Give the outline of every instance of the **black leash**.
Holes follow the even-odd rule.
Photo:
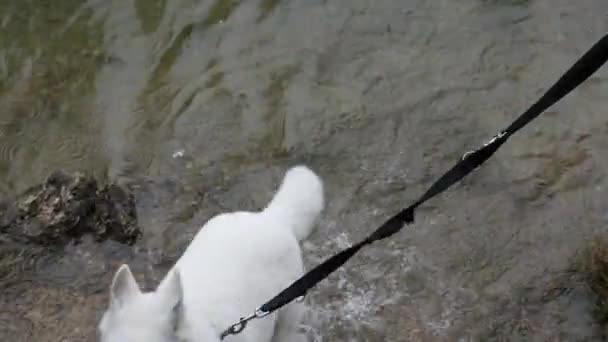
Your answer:
[[[264,317],[296,299],[305,295],[308,290],[314,287],[321,281],[340,267],[362,248],[375,242],[389,237],[398,232],[407,224],[414,222],[414,213],[417,207],[446,190],[473,171],[486,161],[514,134],[537,117],[543,112],[577,87],[599,69],[608,59],[608,35],[605,35],[588,50],[541,98],[515,120],[509,127],[502,131],[479,149],[464,154],[461,160],[457,163],[429,188],[418,200],[389,219],[364,240],[336,254],[308,272],[276,296],[257,309],[254,314],[242,319],[224,332],[221,337],[240,333],[251,319]]]

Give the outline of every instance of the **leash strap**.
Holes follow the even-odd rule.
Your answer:
[[[261,306],[256,312],[265,316],[275,311],[299,297],[305,295],[307,291],[315,286],[356,254],[360,249],[377,241],[385,239],[397,233],[407,224],[413,223],[416,208],[432,198],[443,192],[469,174],[490,158],[510,137],[537,117],[585,81],[603,65],[608,59],[608,33],[592,46],[541,98],[522,114],[509,126],[477,150],[465,153],[461,159],[449,170],[434,183],[430,187],[418,200],[389,219],[366,238],[362,241],[337,253],[305,274],[273,298]],[[230,334],[237,324],[226,331],[224,336]]]

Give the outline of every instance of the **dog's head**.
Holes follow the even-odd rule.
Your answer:
[[[183,294],[180,274],[176,269],[172,271],[155,292],[146,293],[142,292],[128,266],[123,264],[117,271],[113,279],[110,290],[110,303],[99,324],[99,334],[101,342],[179,342],[178,329],[183,313]]]

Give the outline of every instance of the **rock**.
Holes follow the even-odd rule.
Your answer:
[[[0,206],[2,213],[0,232],[0,240],[6,240],[48,246],[61,245],[71,241],[78,241],[85,235],[90,234],[98,241],[110,239],[127,244],[133,244],[141,234],[137,221],[134,199],[130,193],[118,185],[111,184],[100,187],[95,179],[80,173],[70,174],[62,172],[54,172],[43,184],[31,188],[12,202],[6,198]]]

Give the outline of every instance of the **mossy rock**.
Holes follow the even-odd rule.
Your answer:
[[[133,244],[141,234],[137,221],[134,198],[128,191],[117,185],[111,184],[100,187],[95,179],[80,173],[71,174],[57,172],[50,175],[43,184],[31,188],[24,193],[11,203],[4,203],[2,222],[0,233],[4,239],[24,243],[32,243],[45,246],[61,245],[70,242],[77,242],[85,235],[91,235],[98,241],[109,239],[115,240],[126,244]]]

